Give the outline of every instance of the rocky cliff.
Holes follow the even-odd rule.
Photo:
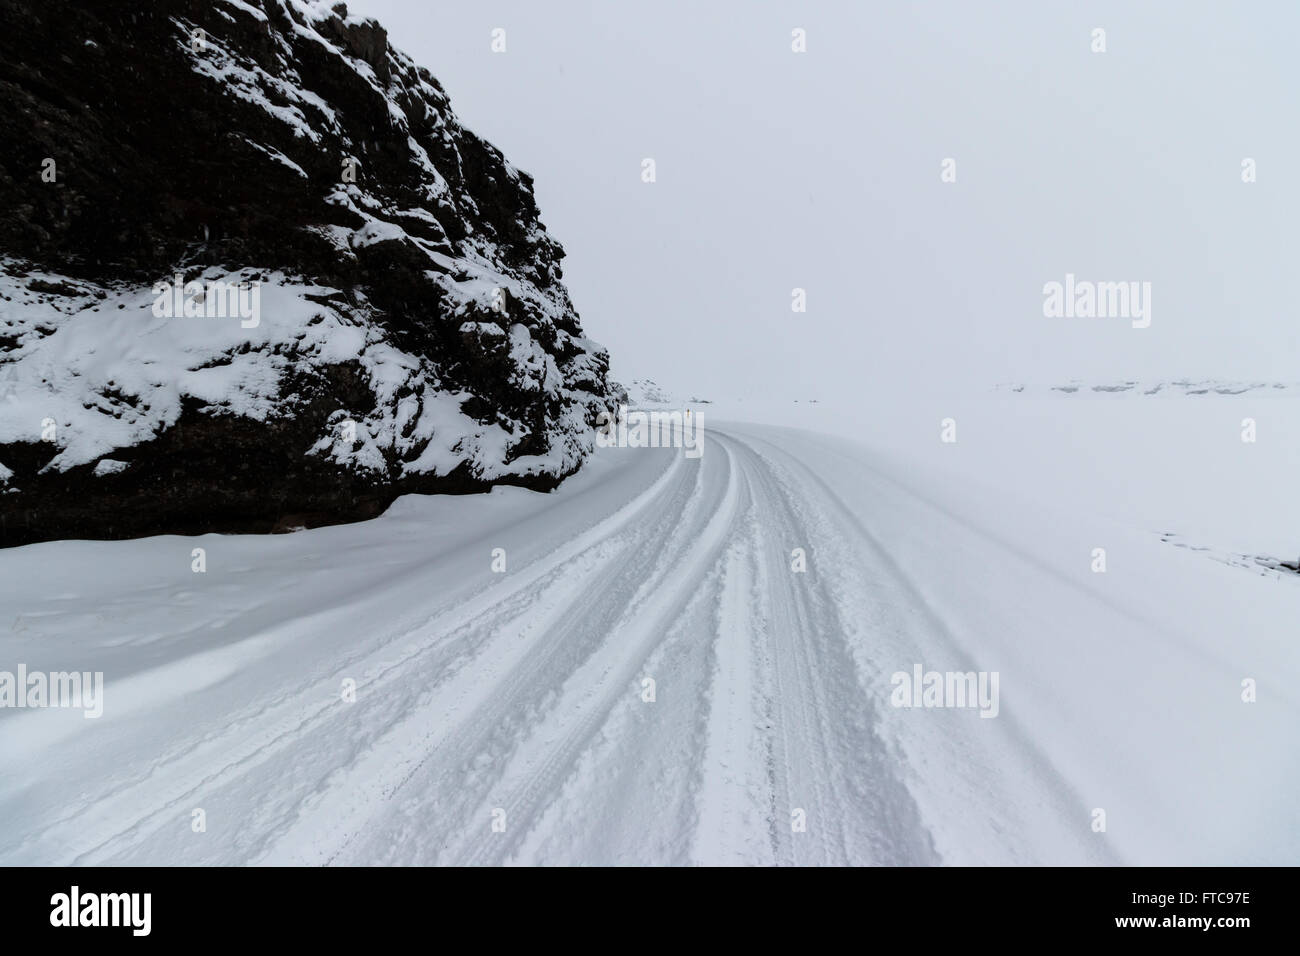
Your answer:
[[[390,44],[380,23],[349,15],[345,5],[286,0],[0,0],[0,491],[0,546],[64,537],[119,537],[161,532],[264,531],[371,517],[406,492],[470,492],[509,482],[545,491],[579,467],[592,442],[590,427],[609,400],[606,353],[584,335],[561,278],[562,249],[541,224],[530,177],[458,122],[437,79]]]

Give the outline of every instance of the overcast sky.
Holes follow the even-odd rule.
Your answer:
[[[653,377],[677,392],[720,398],[766,395],[849,399],[871,385],[900,389],[1191,375],[1300,381],[1296,305],[1300,76],[1295,66],[1300,7],[1291,2],[993,3],[947,2],[662,2],[349,0],[349,11],[378,17],[390,39],[441,79],[461,120],[534,176],[544,223],[567,249],[566,281],[589,334],[610,348],[619,375]],[[1068,274],[1083,280],[1151,282],[1151,326],[1136,330],[1127,318],[1044,318],[1043,286]],[[790,311],[794,287],[807,289],[807,313]],[[1256,160],[1257,183],[1242,183],[1242,159]],[[791,52],[794,28],[806,30],[807,53]],[[506,53],[491,52],[492,29],[505,29]],[[640,181],[645,157],[656,160],[657,182]],[[941,182],[943,159],[956,160],[956,183]],[[1105,53],[1091,51],[1097,27],[1105,29]]]

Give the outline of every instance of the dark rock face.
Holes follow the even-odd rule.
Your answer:
[[[562,249],[541,226],[529,176],[459,124],[434,76],[391,47],[382,25],[347,14],[346,6],[300,0],[0,0],[0,460],[0,546],[65,537],[119,537],[161,532],[257,531],[370,517],[406,492],[472,492],[505,482],[546,490],[575,470],[591,447],[590,425],[610,400],[605,351],[585,337],[562,281]],[[237,286],[260,294],[242,311],[222,307],[222,295]]]

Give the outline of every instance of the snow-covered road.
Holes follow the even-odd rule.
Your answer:
[[[1087,556],[1100,530],[907,469],[848,441],[776,426],[710,424],[700,459],[673,450],[607,449],[551,496],[510,489],[464,498],[404,498],[373,522],[276,537],[164,537],[128,542],[57,542],[0,552],[0,670],[104,672],[104,716],[54,709],[0,710],[0,863],[808,864],[1296,862],[1295,754],[1274,726],[1295,726],[1298,654],[1269,635],[1230,631],[1236,610],[1262,587],[1290,613],[1300,609],[1300,590],[1180,552],[1132,529],[1105,528],[1112,563],[1142,566],[1142,575],[1093,574]],[[891,674],[925,670],[999,673],[999,710],[891,707]],[[1245,706],[1238,695],[1243,675],[1269,685],[1267,699]],[[193,548],[204,548],[205,572],[193,571]]]

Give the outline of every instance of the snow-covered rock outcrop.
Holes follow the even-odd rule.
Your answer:
[[[605,351],[585,337],[561,277],[562,248],[541,226],[529,176],[460,125],[435,77],[389,45],[382,25],[347,13],[345,5],[286,0],[160,0],[122,5],[83,0],[0,0],[0,304],[0,546],[61,537],[116,537],[163,531],[252,531],[370,517],[403,492],[473,492],[503,482],[547,490],[582,464],[597,413],[612,402]]]
[[[674,400],[672,395],[667,390],[651,379],[643,378],[632,380],[625,388],[627,405],[635,406],[670,404]]]

